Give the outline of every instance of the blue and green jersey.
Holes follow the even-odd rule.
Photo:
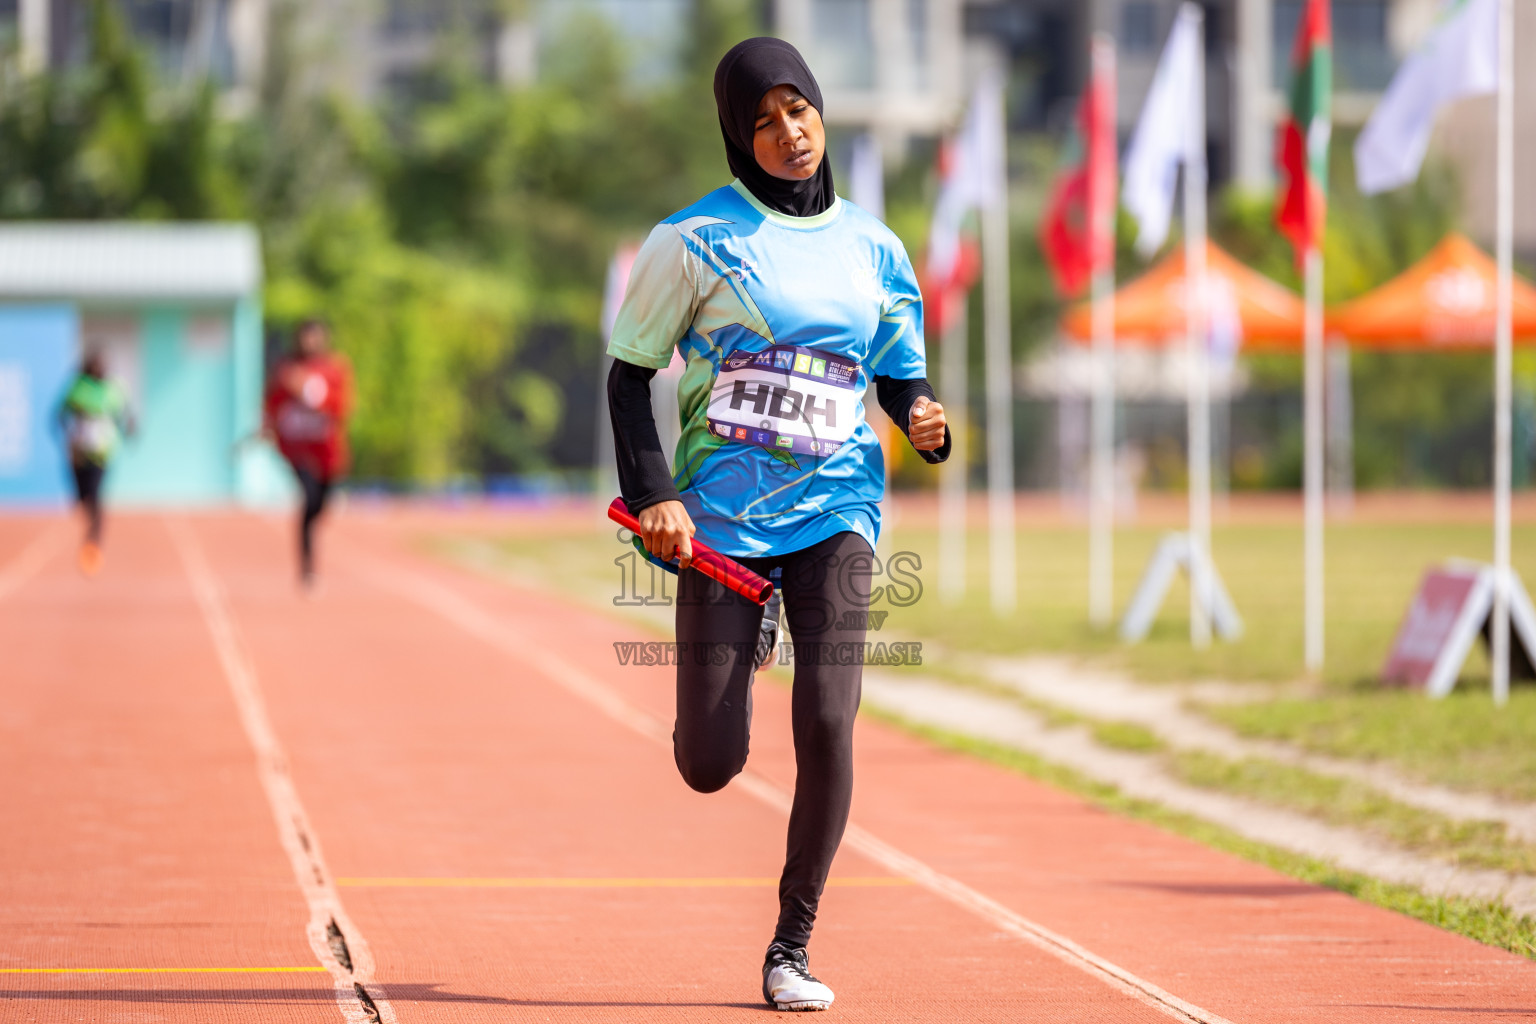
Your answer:
[[[877,218],[841,199],[817,217],[793,218],[763,207],[739,182],[732,182],[657,225],[638,254],[607,351],[634,365],[663,369],[678,351],[686,365],[677,387],[681,432],[672,475],[702,540],[728,555],[749,556],[800,550],[845,530],[876,542],[885,483],[880,443],[864,417],[863,398],[873,376],[909,379],[926,376],[921,297],[911,263],[898,239]]]

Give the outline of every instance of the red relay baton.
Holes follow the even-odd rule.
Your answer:
[[[691,543],[693,551],[691,567],[735,592],[760,605],[766,604],[775,589],[771,582],[728,557],[715,551],[695,538]],[[615,498],[608,508],[608,517],[637,535],[641,533],[639,521],[629,511],[622,498]]]

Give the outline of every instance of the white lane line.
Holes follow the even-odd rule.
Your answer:
[[[291,775],[287,756],[270,722],[253,663],[239,637],[220,586],[192,530],[184,520],[166,520],[166,526],[177,549],[222,666],[242,724],[256,756],[257,771],[273,813],[282,846],[289,855],[296,879],[311,913],[306,932],[313,953],[333,978],[338,1006],[347,1024],[395,1024],[396,1019],[383,987],[374,980],[375,964],[366,940],[346,912],[324,860],[316,831],[310,824]],[[333,948],[332,921],[339,930],[351,963],[350,971],[338,958],[338,950]],[[377,1019],[368,1013],[359,996],[364,991],[377,1010]]]
[[[624,696],[583,669],[553,652],[450,588],[422,574],[385,563],[373,556],[348,558],[354,570],[377,585],[434,612],[467,633],[532,666],[551,681],[596,707],[609,717],[671,750],[671,726],[631,704]],[[1226,1018],[1188,1002],[1020,914],[958,880],[944,874],[853,824],[845,832],[844,843],[890,870],[1090,976],[1134,1000],[1187,1024],[1232,1024]],[[787,816],[791,806],[791,793],[748,768],[732,783]]]
[[[0,600],[7,598],[24,584],[43,567],[59,546],[63,537],[62,530],[50,524],[12,559],[0,572]]]

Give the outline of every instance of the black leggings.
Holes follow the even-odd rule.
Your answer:
[[[301,570],[306,576],[313,572],[313,526],[323,512],[334,482],[328,477],[321,476],[309,469],[295,466],[295,471],[303,493],[299,533]]]
[[[793,646],[792,722],[797,775],[788,831],[787,856],[779,888],[780,912],[774,939],[799,947],[807,944],[830,866],[845,829],[852,797],[852,732],[860,698],[862,657],[848,655],[863,649],[868,598],[868,564],[872,550],[862,537],[845,531],[800,552],[738,560],[765,577],[775,568],[782,568],[783,603]],[[693,789],[709,793],[721,789],[744,767],[748,753],[755,651],[763,609],[695,571],[680,573],[676,621],[679,649],[674,753],[681,775]]]
[[[72,467],[78,502],[87,514],[87,539],[89,543],[100,544],[102,531],[102,515],[100,492],[106,467],[88,460],[72,461]]]

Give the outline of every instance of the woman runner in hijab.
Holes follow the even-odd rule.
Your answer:
[[[756,37],[734,46],[717,65],[714,89],[728,163],[736,179],[656,226],[637,257],[608,351],[615,358],[608,384],[621,488],[651,555],[689,565],[694,535],[765,576],[779,569],[793,652],[792,724],[797,770],[777,924],[762,969],[763,996],[780,1010],[825,1010],[834,993],[809,972],[806,949],[822,891],[846,824],[852,793],[852,733],[859,700],[869,586],[885,481],[879,440],[864,419],[862,399],[872,382],[879,402],[927,462],[942,462],[951,447],[944,414],[925,378],[921,299],[913,268],[900,242],[877,218],[837,197],[825,155],[821,91],[799,53],[783,40]],[[700,793],[720,790],[742,769],[747,759],[754,660],[761,659],[762,608],[694,571],[679,575],[676,626],[679,646],[674,757],[685,782]],[[678,386],[682,435],[670,468],[651,413],[649,381],[677,349],[687,362]]]

